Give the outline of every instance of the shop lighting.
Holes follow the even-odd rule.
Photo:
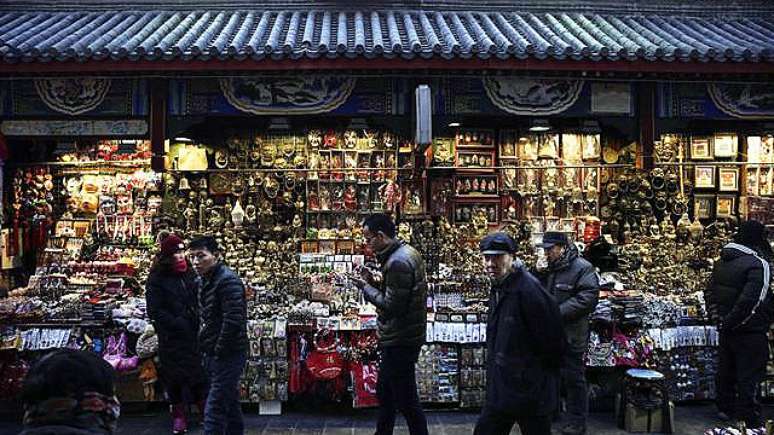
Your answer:
[[[454,128],[462,126],[461,125],[461,123],[457,122],[452,122],[448,124],[448,127]]]
[[[551,128],[547,120],[543,119],[537,119],[533,120],[529,129],[529,131],[534,132],[545,132],[550,130]]]
[[[178,137],[174,138],[175,143],[176,142],[191,143],[194,141],[192,139],[185,137]]]

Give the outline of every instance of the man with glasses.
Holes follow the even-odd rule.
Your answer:
[[[240,435],[245,433],[240,401],[239,380],[246,364],[248,344],[247,339],[245,289],[241,279],[223,263],[220,257],[221,252],[217,242],[213,237],[201,237],[189,243],[189,255],[192,264],[202,281],[199,297],[200,328],[199,333],[199,343],[203,356],[203,363],[209,379],[209,388],[205,405],[204,428],[204,435]]]
[[[396,227],[390,217],[384,214],[374,214],[367,218],[363,225],[363,234],[367,247],[374,253],[381,264],[381,280],[376,279],[366,268],[361,269],[361,279],[355,279],[355,283],[363,292],[365,299],[375,305],[378,313],[380,360],[377,393],[380,405],[376,435],[388,435],[393,433],[396,411],[400,411],[405,416],[410,435],[426,435],[428,431],[426,419],[418,397],[415,373],[415,365],[426,335],[426,302],[427,286],[424,260],[415,248],[396,238]]]

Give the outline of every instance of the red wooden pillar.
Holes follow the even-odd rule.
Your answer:
[[[653,153],[654,155],[655,127],[656,110],[655,101],[655,97],[656,89],[655,82],[638,82],[637,87],[638,115],[639,123],[639,147],[638,151],[637,167],[642,169],[649,170],[653,168],[654,164]]]
[[[152,155],[151,168],[157,172],[163,172],[165,169],[165,149],[167,112],[168,90],[168,83],[167,79],[159,78],[157,79],[152,79],[149,87],[150,91],[149,118]]]

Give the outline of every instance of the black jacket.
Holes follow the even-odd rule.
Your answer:
[[[596,307],[599,295],[599,279],[593,265],[579,256],[577,249],[574,245],[569,245],[563,257],[554,264],[550,264],[548,270],[539,274],[540,280],[545,289],[555,297],[558,304],[571,350],[578,352],[586,351],[588,346],[589,324],[589,317]]]
[[[425,343],[426,333],[426,303],[427,287],[425,265],[421,256],[412,246],[400,241],[377,255],[382,267],[382,279],[381,290],[366,284],[363,291],[366,299],[377,307],[378,313],[380,347],[398,346],[420,346]]]
[[[560,367],[566,343],[559,309],[553,297],[544,290],[537,279],[518,262],[510,274],[499,284],[494,285],[490,295],[487,323],[487,387],[486,406],[516,415],[548,415],[556,410],[559,398]]]
[[[774,313],[774,304],[769,287],[771,278],[769,262],[750,248],[736,243],[730,243],[722,249],[720,259],[715,263],[712,275],[705,293],[705,300],[709,317],[717,322],[724,332],[744,333],[755,332],[767,332]]]
[[[180,384],[187,383],[195,384],[204,381],[198,342],[198,307],[197,298],[199,282],[193,273],[180,275],[172,273],[153,272],[147,279],[145,294],[148,314],[153,324],[159,340],[160,375],[163,381]]]
[[[200,322],[199,341],[202,352],[207,355],[218,356],[225,356],[247,351],[248,346],[245,289],[241,279],[230,269],[221,262],[215,266],[209,277],[204,278],[199,296],[200,306]]]

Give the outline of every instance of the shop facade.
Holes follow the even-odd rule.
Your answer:
[[[563,231],[589,248],[597,238],[611,246],[599,260],[605,288],[596,313],[587,362],[599,407],[611,402],[620,368],[649,365],[667,374],[672,400],[713,399],[716,331],[706,317],[701,292],[715,258],[739,219],[751,217],[773,225],[774,141],[774,29],[764,17],[774,15],[773,8],[752,2],[731,10],[712,4],[701,10],[658,3],[642,11],[589,10],[590,5],[526,5],[467,10],[460,4],[380,5],[364,10],[306,9],[288,1],[283,7],[207,9],[197,4],[111,11],[92,5],[81,11],[11,4],[0,15],[0,115],[9,157],[4,163],[2,274],[9,296],[1,300],[3,378],[13,382],[43,350],[69,345],[120,356],[124,401],[162,401],[152,373],[152,347],[146,343],[143,286],[159,230],[216,235],[226,249],[225,261],[239,273],[247,287],[250,317],[250,361],[242,381],[242,398],[268,412],[284,401],[331,400],[359,407],[374,406],[375,314],[349,282],[352,266],[370,261],[358,229],[363,217],[374,212],[391,212],[400,223],[400,235],[424,253],[432,283],[428,300],[428,338],[417,368],[423,402],[467,409],[483,401],[487,283],[475,243],[487,232],[503,227],[520,241],[520,257],[533,266],[542,260],[534,246],[546,231]],[[429,85],[433,140],[417,142],[417,88]],[[127,337],[126,349],[108,344]]]

